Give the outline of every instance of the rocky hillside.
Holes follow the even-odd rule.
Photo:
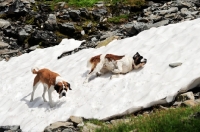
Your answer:
[[[61,55],[58,58],[78,51],[82,49],[90,47],[94,48],[98,45],[105,45],[114,39],[120,39],[133,36],[144,30],[154,27],[158,27],[183,21],[199,18],[200,4],[198,0],[192,0],[162,1],[147,1],[143,6],[136,6],[126,5],[122,3],[110,4],[101,1],[97,3],[92,7],[85,8],[73,7],[69,7],[67,2],[63,2],[55,3],[53,10],[51,5],[46,2],[31,0],[0,0],[0,32],[1,36],[0,47],[0,60],[4,59],[9,60],[10,57],[20,55],[31,51],[38,47],[43,48],[56,45],[64,38],[73,38],[79,40],[86,40],[78,49]]]

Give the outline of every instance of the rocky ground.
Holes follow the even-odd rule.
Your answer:
[[[123,5],[124,4],[109,5],[103,2],[99,2],[92,8],[69,8],[65,2],[61,2],[56,5],[54,11],[50,6],[39,1],[31,0],[0,0],[0,5],[0,60],[4,59],[8,61],[10,57],[22,55],[21,54],[30,52],[37,48],[45,48],[59,44],[63,38],[73,38],[79,40],[86,40],[81,46],[73,51],[64,53],[59,56],[58,59],[62,57],[86,48],[94,48],[98,45],[105,45],[114,39],[120,39],[130,37],[136,35],[142,31],[152,28],[194,19],[199,18],[200,6],[199,0],[193,0],[161,1],[159,2],[147,1],[145,5],[139,8],[133,6]]]
[[[88,119],[84,119],[83,117],[78,117],[72,116],[68,119],[69,120],[56,122],[51,124],[45,128],[44,132],[80,132],[78,131],[87,132],[94,132],[95,130],[96,129],[102,127],[95,124],[87,122]],[[189,91],[186,93],[181,94],[176,97],[175,101],[170,104],[162,105],[158,105],[145,110],[142,110],[135,113],[134,114],[136,117],[145,115],[146,116],[151,114],[157,110],[160,109],[165,110],[172,109],[180,107],[191,106],[189,107],[195,106],[200,104],[200,92],[199,87],[197,87],[190,91]],[[110,125],[115,125],[118,123],[122,122],[127,123],[132,121],[132,119],[128,117],[117,117],[104,121],[103,125],[104,123],[105,127],[107,125],[112,126]],[[187,118],[198,118],[200,117],[200,113],[198,112]]]
[[[190,20],[196,19],[200,17],[200,0],[176,0],[172,1],[170,0],[162,1],[158,0],[151,1],[147,1],[146,5],[139,8],[120,4],[113,5],[109,5],[103,2],[99,2],[92,8],[69,8],[65,2],[61,2],[57,4],[55,10],[52,10],[48,4],[41,3],[40,1],[30,0],[0,0],[0,61],[5,59],[7,61],[14,56],[19,56],[25,53],[31,52],[37,48],[45,48],[59,44],[63,38],[73,38],[79,40],[85,40],[80,47],[72,51],[63,53],[57,58],[59,59],[63,57],[74,53],[86,48],[97,48],[101,46],[106,45],[114,39],[121,39],[134,36],[143,31],[154,27],[158,27]],[[79,131],[82,126],[84,131],[90,131],[99,126],[92,124],[84,124],[83,122],[84,118],[80,117],[71,117],[65,122],[60,122],[54,123],[45,129],[46,132],[55,131],[70,132]],[[181,95],[179,95],[173,104],[167,106],[159,106],[160,109],[168,109],[168,107],[177,107],[187,105],[191,106],[196,105],[200,102],[198,98],[200,94],[198,90]],[[10,131],[11,130],[20,132],[20,126],[1,126],[0,130]],[[128,121],[128,119],[121,118],[123,119],[110,119],[107,123],[113,124],[119,121]],[[141,111],[135,114],[151,113],[151,109],[146,111]],[[115,18],[121,18],[116,21]]]

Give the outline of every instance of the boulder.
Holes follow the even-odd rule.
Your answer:
[[[68,35],[73,36],[73,35],[75,32],[75,27],[73,23],[61,23],[59,24],[58,24],[60,32],[62,32],[64,34]]]
[[[49,14],[47,21],[45,21],[45,25],[44,23],[45,29],[52,31],[54,31],[57,27],[57,22],[56,15],[54,14]]]
[[[70,18],[74,21],[80,21],[80,14],[81,14],[80,10],[69,10],[68,13],[69,11]]]
[[[188,100],[194,100],[194,96],[193,92],[186,92],[188,93],[184,93],[182,94],[177,96],[177,101],[181,101],[182,102]]]
[[[44,132],[50,132],[58,130],[59,128],[63,130],[67,128],[69,128],[73,126],[73,123],[69,122],[60,121],[50,124],[50,126],[47,126],[44,130]]]

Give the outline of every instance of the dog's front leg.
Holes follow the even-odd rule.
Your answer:
[[[50,106],[51,108],[54,107],[53,100],[52,99],[52,95],[53,87],[51,86],[48,91],[49,101]]]

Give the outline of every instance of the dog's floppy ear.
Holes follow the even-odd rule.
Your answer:
[[[69,83],[65,81],[63,81],[63,82],[66,88],[67,87],[70,89],[68,90],[72,90]]]
[[[134,60],[139,56],[141,55],[137,52],[136,53],[133,57]]]
[[[57,92],[58,93],[59,93],[60,87],[57,83],[54,87],[54,88]]]
[[[72,90],[69,83],[68,82],[68,86],[69,90]]]

